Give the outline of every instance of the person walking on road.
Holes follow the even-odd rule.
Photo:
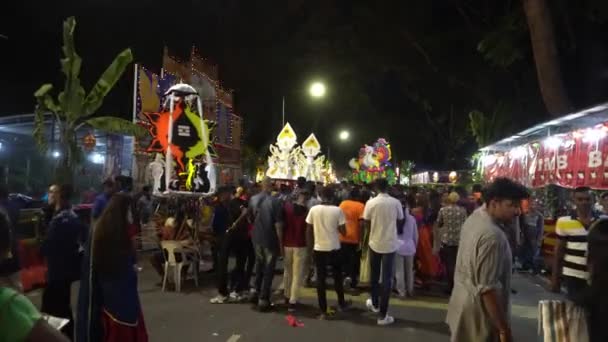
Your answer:
[[[574,190],[573,198],[576,209],[572,215],[559,218],[556,224],[556,233],[558,237],[555,249],[551,288],[552,292],[560,292],[562,277],[569,298],[572,299],[586,289],[589,275],[586,268],[587,240],[589,228],[600,216],[593,211],[592,198],[590,189],[586,187],[579,187]]]
[[[523,240],[520,253],[522,267],[521,270],[526,271],[530,270],[535,274],[539,272],[537,260],[542,243],[544,224],[544,218],[542,213],[537,208],[536,200],[530,199],[527,206],[522,207],[523,212],[521,219],[522,240]]]
[[[279,199],[271,195],[272,189],[271,178],[265,178],[262,182],[262,191],[250,199],[249,212],[253,219],[254,225],[252,236],[256,258],[256,271],[255,288],[251,294],[251,300],[257,303],[259,311],[268,311],[272,306],[270,300],[271,289],[276,263],[279,256],[282,252],[283,230],[283,212],[281,203]]]
[[[586,310],[589,342],[601,342],[608,341],[608,329],[604,328],[605,320],[608,314],[608,295],[606,291],[608,287],[608,219],[604,218],[600,219],[590,228],[588,238],[588,246],[587,267],[589,271],[589,285],[586,290],[582,292],[574,302],[582,307]]]
[[[133,242],[136,232],[133,228],[132,200],[128,194],[118,193],[112,196],[102,214],[96,222],[92,230],[84,252],[84,266],[79,289],[78,310],[76,329],[76,341],[94,341],[109,342],[113,341],[130,342],[148,342],[148,337],[138,292],[138,279],[136,267],[136,253]]]
[[[458,205],[460,197],[456,192],[451,192],[447,197],[447,205],[439,210],[437,222],[438,231],[440,236],[439,240],[441,244],[440,253],[441,258],[446,267],[448,286],[447,292],[451,294],[454,284],[454,276],[456,260],[457,255],[461,229],[467,217],[466,209]]]
[[[238,302],[242,300],[240,293],[248,288],[248,285],[244,283],[245,279],[245,267],[248,249],[247,247],[248,239],[247,222],[245,218],[247,211],[247,203],[238,197],[230,198],[232,194],[231,189],[227,187],[223,187],[219,191],[220,204],[217,206],[224,209],[223,231],[219,232],[222,235],[220,240],[221,245],[217,246],[218,250],[217,265],[215,265],[218,291],[218,295],[209,301],[213,304],[222,304],[228,301],[234,302]],[[235,265],[233,271],[229,273],[229,257],[234,254],[235,256]],[[230,288],[228,287],[229,277],[231,281]],[[219,229],[223,229],[220,225]]]
[[[410,214],[405,198],[402,202],[405,219],[403,225],[403,229],[397,238],[401,241],[401,245],[396,253],[395,266],[396,271],[395,275],[396,279],[396,286],[398,294],[401,298],[408,297],[413,297],[414,293],[414,262],[418,240],[418,230],[415,217]]]
[[[361,202],[361,195],[359,189],[353,189],[347,197],[347,199],[341,202],[340,207],[345,215],[346,225],[346,234],[340,235],[341,249],[341,257],[344,264],[346,277],[344,281],[346,286],[350,286],[351,289],[356,289],[358,285],[360,267],[361,251],[360,247],[362,238],[363,213],[365,204]]]
[[[388,181],[384,178],[376,180],[375,184],[378,195],[366,203],[363,216],[366,224],[369,228],[369,246],[371,273],[371,298],[367,300],[366,305],[369,310],[378,314],[377,325],[389,325],[394,322],[394,318],[388,314],[389,301],[392,289],[395,255],[400,244],[398,236],[403,227],[404,212],[400,201],[388,195]],[[382,270],[382,291],[379,282]]]
[[[484,205],[476,210],[466,221],[462,228],[455,270],[454,287],[449,301],[446,322],[451,330],[451,342],[489,341],[512,342],[510,323],[510,301],[512,254],[508,239],[501,226],[511,223],[521,210],[521,200],[528,197],[528,192],[523,186],[506,178],[497,178],[484,192]]]
[[[334,281],[334,286],[338,299],[339,309],[344,310],[350,305],[345,300],[344,294],[340,253],[340,247],[339,234],[345,234],[346,231],[344,214],[341,209],[333,204],[334,194],[331,188],[324,187],[321,194],[322,200],[321,204],[315,206],[310,209],[306,220],[308,231],[308,244],[314,251],[314,261],[316,266],[318,303],[321,311],[320,319],[325,319],[333,313],[328,311],[326,293],[326,286],[327,266],[331,264]]]
[[[60,185],[58,197],[55,208],[55,214],[51,221],[45,238],[41,245],[41,253],[46,259],[48,269],[47,274],[47,284],[43,293],[41,311],[54,316],[71,320],[61,331],[72,340],[74,331],[73,315],[71,305],[71,283],[80,279],[81,269],[81,259],[80,248],[84,244],[86,233],[86,227],[72,209],[70,202],[73,188],[69,185]]]
[[[294,312],[298,303],[300,290],[304,283],[308,258],[308,254],[306,236],[306,219],[308,211],[306,203],[311,195],[305,190],[299,192],[298,198],[293,201],[289,200],[285,202],[283,206],[285,222],[283,237],[284,257],[284,274],[283,278],[284,284],[284,294],[288,307],[288,312]]]

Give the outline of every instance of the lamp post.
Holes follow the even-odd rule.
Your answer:
[[[345,141],[349,140],[350,136],[350,132],[346,130],[342,130],[339,134],[338,136],[341,141]]]
[[[326,92],[326,87],[324,83],[320,82],[316,81],[318,82],[313,82],[310,87],[309,90],[310,95],[314,98],[321,98],[325,96]]]

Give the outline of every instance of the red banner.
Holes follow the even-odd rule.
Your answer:
[[[497,177],[508,177],[518,181],[529,187],[542,187],[550,184],[554,184],[570,188],[586,186],[596,189],[608,189],[608,129],[603,124],[599,127],[548,138],[541,142],[536,142],[516,147],[509,152],[489,154],[482,157],[481,161],[484,179],[490,181]]]

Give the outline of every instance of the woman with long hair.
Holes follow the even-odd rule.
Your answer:
[[[417,269],[417,282],[424,288],[428,288],[430,281],[437,276],[439,270],[437,257],[433,254],[433,225],[437,216],[438,209],[431,204],[429,197],[423,193],[418,193],[416,196],[416,206],[411,212],[416,219],[419,233],[418,245],[416,249]]]
[[[79,313],[77,321],[77,341],[107,341],[144,342],[148,340],[137,290],[137,276],[135,268],[135,252],[132,241],[132,229],[131,200],[129,196],[122,194],[115,194],[94,225],[85,254],[85,262],[79,297]]]

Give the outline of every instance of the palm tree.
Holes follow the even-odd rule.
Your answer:
[[[540,90],[546,107],[550,114],[554,116],[559,116],[568,113],[572,108],[562,77],[550,8],[546,0],[523,0],[523,5],[528,24]]]
[[[109,116],[93,117],[96,112],[101,106],[104,98],[120,78],[128,65],[132,62],[133,57],[130,49],[126,49],[119,54],[101,76],[89,93],[87,95],[81,84],[79,76],[82,60],[75,50],[74,41],[75,18],[71,17],[63,22],[63,56],[61,63],[62,71],[65,76],[65,82],[64,89],[58,95],[56,100],[50,95],[54,85],[48,84],[42,85],[34,94],[37,101],[33,134],[35,140],[42,153],[46,152],[47,144],[45,132],[44,115],[49,112],[53,114],[54,120],[59,128],[59,145],[61,158],[56,175],[59,181],[71,182],[76,167],[80,161],[82,153],[78,145],[76,133],[79,128],[85,125],[112,133],[141,136],[145,134],[145,129],[127,120]]]

